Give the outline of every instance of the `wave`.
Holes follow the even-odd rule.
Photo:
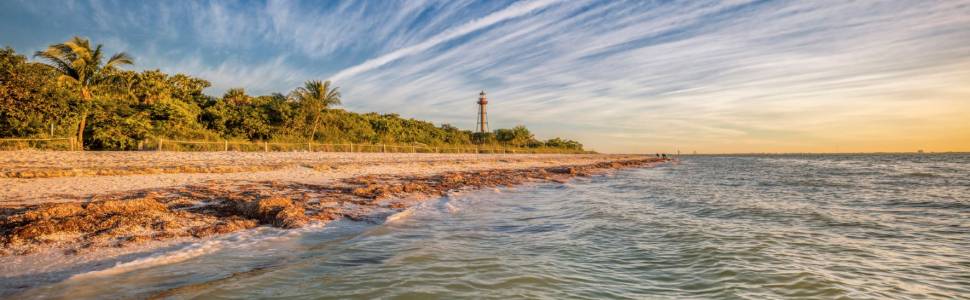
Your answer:
[[[451,214],[454,214],[462,210],[457,206],[451,203],[454,195],[442,197],[434,204],[424,203],[412,206],[399,212],[394,213],[384,218],[384,222],[385,224],[398,222],[409,218],[413,216],[417,210],[423,210],[432,209],[436,211],[445,211]]]
[[[118,262],[113,266],[106,269],[92,271],[73,275],[67,280],[75,280],[94,277],[117,275],[137,270],[178,263],[216,252],[228,247],[235,248],[243,248],[270,240],[292,238],[311,231],[318,231],[324,228],[324,223],[315,222],[298,229],[286,230],[263,226],[214,239],[190,244],[175,250],[158,253],[150,256],[125,262]]]
[[[447,202],[444,204],[444,208],[450,213],[454,213],[452,214],[459,212],[460,210],[459,208],[453,205],[449,202]]]
[[[125,273],[136,270],[165,265],[181,262],[223,249],[225,241],[212,240],[199,243],[195,243],[175,251],[162,253],[128,262],[118,263],[110,268],[73,275],[67,280],[75,280],[93,277],[115,275]]]
[[[400,221],[405,219],[413,215],[415,210],[414,207],[411,207],[399,212],[393,214],[385,218],[385,223],[392,223]]]

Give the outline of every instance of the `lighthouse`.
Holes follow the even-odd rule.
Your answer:
[[[486,98],[486,94],[483,89],[480,93],[479,99],[477,103],[479,106],[476,130],[481,133],[485,133],[488,132],[488,126],[487,117],[486,106],[488,102]]]

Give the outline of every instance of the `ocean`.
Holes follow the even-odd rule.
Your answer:
[[[970,299],[970,154],[857,155],[690,156],[655,168],[621,170],[604,175],[578,178],[568,183],[539,183],[491,190],[459,192],[423,203],[380,222],[342,221],[290,231],[267,228],[237,233],[136,260],[26,291],[17,298],[109,299],[114,298],[233,299],[275,298],[302,299],[386,298],[391,299],[518,298],[543,299]]]

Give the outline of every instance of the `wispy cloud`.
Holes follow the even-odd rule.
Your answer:
[[[523,2],[515,4],[505,9],[445,31],[413,46],[409,46],[380,56],[376,58],[370,59],[361,64],[346,69],[339,72],[332,77],[335,81],[377,68],[398,59],[425,51],[444,42],[451,40],[498,23],[504,21],[521,16],[559,1],[557,0],[537,0],[535,1]]]
[[[545,10],[539,15],[505,23],[451,47],[429,50],[383,68],[354,76],[345,81],[354,83],[348,95],[364,98],[380,97],[388,101],[365,108],[394,107],[470,126],[474,91],[486,84],[493,92],[494,124],[530,123],[539,127],[546,135],[580,135],[586,141],[612,151],[696,149],[703,151],[796,151],[846,151],[878,148],[898,150],[913,146],[893,142],[901,132],[907,132],[928,146],[948,147],[957,144],[900,128],[915,118],[928,127],[953,128],[952,137],[967,144],[967,126],[953,115],[937,108],[946,107],[966,112],[967,104],[955,104],[958,92],[932,92],[968,84],[967,56],[958,53],[969,53],[967,19],[960,16],[966,7],[952,3],[914,6],[906,3],[782,3],[760,2],[710,3],[693,2],[680,6],[644,6],[640,3],[573,2]],[[857,143],[861,136],[877,142]],[[866,129],[877,123],[881,131]]]
[[[281,86],[296,87],[311,76],[301,69],[293,67],[286,62],[286,56],[280,56],[267,61],[256,64],[247,63],[231,60],[224,61],[217,65],[210,65],[196,58],[172,62],[163,69],[168,72],[190,74],[206,79],[218,88],[212,92],[220,93],[227,88],[245,88],[249,93],[260,94],[266,94],[272,91],[286,91],[277,87]]]

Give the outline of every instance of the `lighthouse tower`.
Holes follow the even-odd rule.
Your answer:
[[[487,117],[486,106],[488,102],[484,90],[482,90],[479,99],[477,103],[479,106],[477,123],[476,130],[481,133],[485,133],[488,132],[488,126]]]

